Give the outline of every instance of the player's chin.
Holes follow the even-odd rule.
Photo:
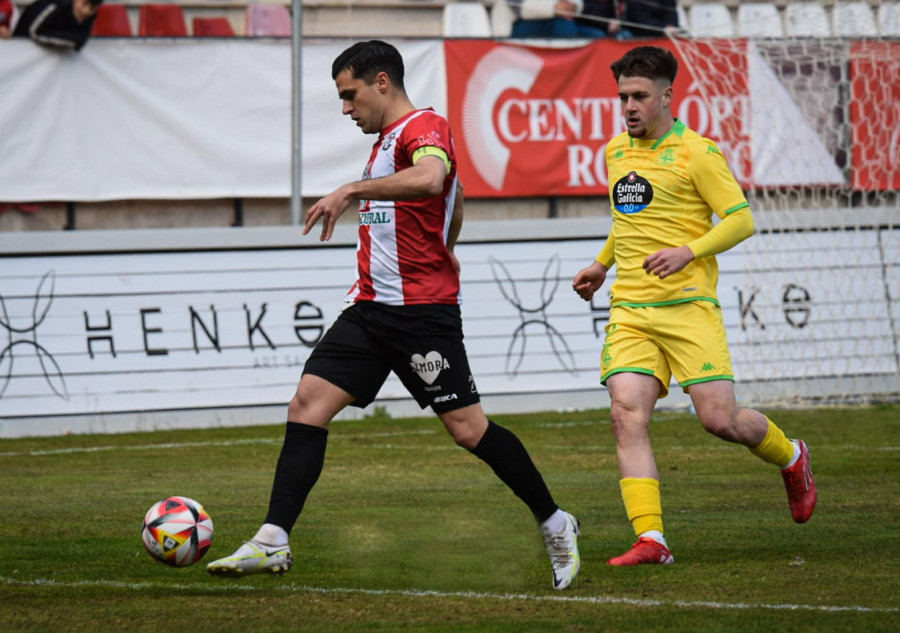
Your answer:
[[[646,128],[638,126],[628,126],[627,129],[629,136],[636,138],[643,138],[647,132]]]

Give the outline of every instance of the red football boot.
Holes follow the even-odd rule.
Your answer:
[[[788,497],[789,504],[793,520],[798,523],[804,523],[812,516],[817,500],[817,491],[810,464],[810,456],[806,444],[801,440],[796,440],[800,450],[800,456],[793,466],[781,470]]]
[[[674,558],[671,552],[667,547],[648,537],[641,537],[632,547],[629,551],[620,556],[610,559],[607,564],[614,566],[627,566],[643,564],[670,564],[674,562]]]

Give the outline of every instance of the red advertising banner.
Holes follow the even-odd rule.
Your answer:
[[[882,42],[856,41],[851,44],[850,71],[852,98],[850,102],[850,113],[852,125],[852,158],[853,188],[864,190],[884,190],[900,188],[900,42]]]
[[[446,40],[444,45],[447,68],[448,115],[456,139],[459,173],[469,197],[573,195],[600,195],[608,193],[604,148],[610,139],[625,130],[617,88],[609,66],[636,44],[604,40],[573,48],[544,48],[486,40]],[[743,48],[734,51],[722,62],[730,65],[729,82],[695,82],[683,62],[675,86],[673,113],[695,131],[719,142],[739,181],[748,182],[751,174],[749,139],[749,99],[746,81],[746,57]],[[648,43],[668,48],[680,56],[667,39]]]

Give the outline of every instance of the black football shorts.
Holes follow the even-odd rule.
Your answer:
[[[431,407],[435,413],[447,412],[477,403],[480,399],[469,365],[464,345],[460,307],[455,305],[425,305],[393,306],[371,302],[359,302],[345,309],[314,349],[302,371],[318,376],[343,389],[355,397],[354,406],[365,407],[374,400],[392,370],[422,408]]]

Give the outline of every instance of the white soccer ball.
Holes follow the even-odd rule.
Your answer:
[[[143,522],[142,537],[144,547],[153,558],[165,564],[177,567],[184,567],[194,564],[202,558],[211,546],[213,537],[213,522],[201,504],[190,498],[179,496],[172,496],[155,503],[146,514]]]

